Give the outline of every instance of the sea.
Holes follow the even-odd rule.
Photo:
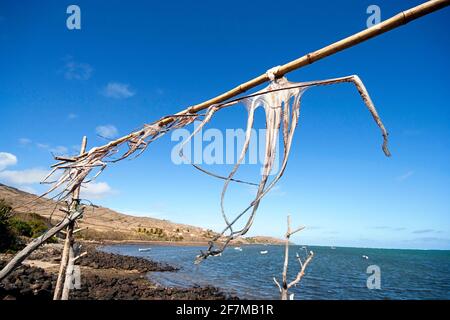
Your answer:
[[[293,299],[298,300],[326,299],[339,300],[395,300],[450,299],[450,251],[432,250],[415,250],[304,246],[291,245],[288,274],[288,282],[293,280],[299,271],[300,265],[296,256],[304,259],[308,251],[314,251],[314,258],[307,267],[306,274],[298,285],[289,289]],[[280,299],[279,291],[273,280],[274,276],[281,282],[284,258],[284,246],[274,245],[246,245],[236,249],[232,246],[226,249],[221,256],[211,257],[198,265],[194,265],[195,258],[205,247],[187,246],[133,245],[108,245],[99,249],[106,252],[146,258],[154,261],[165,262],[181,269],[177,272],[152,272],[147,275],[153,282],[169,287],[215,286],[225,292],[243,299]]]

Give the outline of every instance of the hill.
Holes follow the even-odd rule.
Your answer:
[[[84,216],[79,223],[78,228],[88,228],[77,235],[85,240],[138,241],[166,241],[183,243],[190,242],[207,242],[217,234],[211,230],[189,225],[176,223],[166,220],[157,219],[149,217],[137,217],[117,212],[108,208],[90,205],[85,208]],[[43,198],[39,198],[35,195],[28,193],[6,185],[0,184],[0,199],[3,199],[11,205],[14,211],[21,215],[35,213],[45,218],[51,223],[55,223],[63,218],[65,213],[60,210],[63,206],[50,199]],[[239,239],[235,242],[242,244],[259,243],[269,243],[278,244],[281,240],[269,237],[253,237]]]

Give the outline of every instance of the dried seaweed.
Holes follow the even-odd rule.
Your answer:
[[[193,164],[195,168],[214,177],[225,180],[221,195],[221,213],[226,225],[222,232],[210,241],[208,249],[196,258],[197,263],[211,255],[216,255],[221,253],[231,241],[246,234],[252,225],[261,200],[276,184],[285,172],[295,132],[300,117],[300,102],[303,94],[309,87],[347,82],[354,83],[368,109],[382,132],[383,140],[383,151],[388,157],[387,140],[388,134],[361,80],[356,76],[351,76],[326,80],[296,83],[290,82],[285,78],[274,79],[272,72],[271,82],[267,87],[255,93],[220,104],[210,106],[205,114],[190,113],[188,109],[184,112],[166,117],[151,124],[146,125],[141,129],[100,147],[96,147],[81,155],[73,158],[59,158],[60,162],[54,165],[51,173],[44,179],[44,183],[51,183],[51,187],[43,196],[58,190],[57,196],[63,200],[67,200],[79,186],[94,180],[99,176],[109,163],[118,162],[133,155],[138,156],[147,149],[148,145],[161,137],[171,130],[188,126],[196,120],[200,120],[200,124],[183,143],[180,150],[180,156],[183,156],[183,147],[222,109],[242,102],[247,108],[247,124],[245,134],[245,140],[238,159],[228,176],[224,177],[209,171],[197,165]],[[265,140],[265,152],[260,180],[257,184],[236,179],[235,176],[248,151],[254,120],[255,112],[259,107],[264,109],[266,125]],[[225,198],[230,182],[245,183],[258,186],[256,193],[250,204],[231,219],[225,209]],[[280,170],[276,173],[272,172],[276,156],[277,144],[281,136],[282,143],[282,156]],[[245,214],[249,214],[243,227],[237,229],[236,224]],[[114,155],[119,153],[121,146],[126,148],[120,157],[113,159]],[[49,181],[59,170],[63,172],[55,181]],[[173,118],[172,122],[164,122],[169,118]]]

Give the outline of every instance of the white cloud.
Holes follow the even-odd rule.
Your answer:
[[[63,68],[64,77],[68,80],[87,80],[91,77],[93,70],[93,69],[90,65],[86,63],[82,63],[74,61],[73,59],[69,57],[66,62],[66,63]]]
[[[66,146],[55,146],[53,147],[48,144],[38,143],[36,143],[36,146],[41,149],[47,150],[56,155],[62,156],[68,154],[69,150]]]
[[[67,117],[70,121],[71,120],[78,118],[78,115],[74,113],[69,113]]]
[[[103,89],[102,94],[107,97],[118,99],[131,97],[135,95],[135,92],[130,89],[128,84],[126,84],[115,82],[111,82],[106,85],[107,86]]]
[[[20,138],[19,141],[20,144],[23,145],[28,145],[32,143],[32,141],[30,139],[26,138]]]
[[[398,177],[397,178],[398,181],[404,181],[408,179],[409,178],[414,175],[415,172],[411,170],[402,175]]]
[[[68,152],[68,148],[64,146],[57,146],[52,148],[51,147],[50,151],[55,154],[58,155],[66,155]]]
[[[96,133],[101,136],[107,138],[113,138],[117,136],[118,135],[118,131],[116,127],[112,125],[104,125],[96,127]]]
[[[10,153],[2,152],[0,152],[0,171],[4,169],[9,166],[17,164],[17,157],[14,155]]]
[[[48,173],[49,171],[36,168],[32,169],[20,170],[10,170],[0,171],[0,181],[1,181],[15,185],[21,185],[32,184],[41,182]]]
[[[89,182],[91,183],[84,184],[81,189],[80,192],[80,196],[81,198],[90,199],[99,199],[114,194],[115,192],[107,183],[103,182]]]
[[[36,146],[41,149],[48,149],[49,147],[49,145],[48,144],[38,143],[37,142]]]

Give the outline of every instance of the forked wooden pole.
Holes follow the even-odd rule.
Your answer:
[[[297,253],[297,259],[300,265],[300,270],[297,275],[295,279],[289,283],[287,280],[288,267],[289,259],[289,255],[290,237],[294,234],[304,229],[303,225],[294,230],[291,229],[291,222],[290,215],[288,215],[287,220],[287,231],[285,237],[285,251],[283,268],[281,285],[275,277],[273,279],[275,283],[279,289],[281,296],[281,300],[289,300],[289,289],[293,286],[297,285],[305,274],[306,268],[311,261],[314,255],[312,251],[308,252],[304,262],[302,262],[301,258]]]
[[[66,274],[68,264],[69,264],[70,255],[72,250],[73,242],[73,234],[75,221],[71,221],[67,227],[66,233],[66,237],[60,263],[60,268],[55,289],[53,299],[56,300],[60,300],[62,297],[63,289],[67,284],[68,278]],[[79,200],[80,188],[76,188],[73,193],[71,203],[69,208],[69,212],[73,212],[76,211],[79,204]],[[82,154],[86,151],[87,141],[87,137],[83,136],[82,142],[80,150],[80,154]]]

